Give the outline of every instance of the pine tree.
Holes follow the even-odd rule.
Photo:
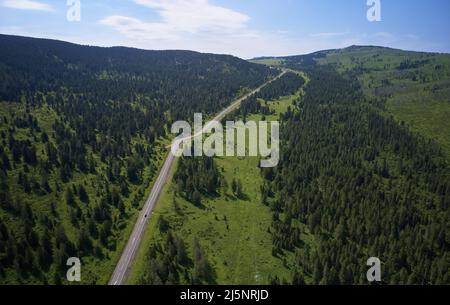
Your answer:
[[[76,205],[75,204],[75,197],[74,195],[71,187],[69,187],[66,189],[65,196],[66,204],[70,206]]]

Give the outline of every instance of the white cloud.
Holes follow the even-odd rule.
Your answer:
[[[150,22],[127,16],[113,15],[100,20],[100,24],[108,26],[122,34],[126,41],[131,42],[132,46],[149,49],[190,49],[205,52],[233,54],[244,57],[251,57],[256,54],[260,54],[263,50],[271,47],[277,38],[285,35],[281,33],[262,33],[250,29],[248,25],[250,17],[245,14],[226,8],[212,4],[207,0],[133,0],[136,4],[144,6],[154,10],[160,15],[160,21]]]
[[[277,29],[269,32],[252,29],[250,25],[250,17],[243,13],[213,4],[208,0],[133,0],[133,2],[157,13],[159,20],[148,20],[122,15],[112,15],[99,20],[99,24],[106,26],[122,35],[103,35],[105,40],[101,41],[95,40],[94,44],[106,46],[122,45],[146,49],[186,49],[204,52],[236,55],[243,58],[250,58],[258,56],[277,56],[303,54],[323,49],[340,48],[355,44],[364,45],[370,44],[391,45],[400,47],[413,45],[407,41],[400,41],[398,36],[383,32],[369,34],[346,31],[335,31],[306,34],[291,33]]]
[[[163,21],[159,25],[168,27],[170,30],[181,31],[192,33],[207,32],[215,32],[232,33],[244,29],[250,17],[244,14],[219,6],[211,5],[208,0],[134,0],[135,3],[154,9],[157,9]]]
[[[54,9],[49,5],[48,4],[35,1],[27,0],[4,0],[0,2],[0,5],[6,7],[15,9],[28,10],[49,11],[54,11]]]
[[[134,0],[135,3],[156,10],[161,17],[161,21],[157,22],[146,22],[132,17],[115,15],[107,17],[101,20],[100,23],[111,27],[123,34],[128,38],[152,40],[170,40],[180,39],[188,35],[193,35],[206,37],[210,37],[214,35],[242,35],[246,30],[246,24],[250,18],[246,15],[223,7],[211,5],[207,0]]]
[[[250,17],[243,13],[212,4],[209,0],[132,0],[137,4],[148,8],[156,12],[160,16],[158,21],[149,21],[128,16],[115,15],[106,17],[98,22],[101,24],[107,26],[122,34],[110,41],[109,45],[124,45],[147,49],[189,49],[203,52],[232,54],[245,58],[260,56],[278,56],[294,54],[303,54],[323,49],[347,47],[352,44],[365,44],[369,41],[385,41],[395,39],[385,33],[379,33],[375,35],[363,35],[345,31],[327,32],[298,35],[279,30],[265,32],[252,29],[249,24]]]
[[[127,37],[133,39],[156,40],[171,40],[179,38],[179,32],[173,29],[171,25],[167,24],[159,23],[147,23],[135,18],[123,16],[110,16],[106,18],[101,20],[100,23],[104,25],[110,26]]]

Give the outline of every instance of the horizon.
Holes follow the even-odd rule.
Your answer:
[[[173,51],[174,52],[178,51],[181,52],[192,52],[202,54],[209,54],[223,56],[232,56],[244,60],[248,61],[262,59],[281,58],[285,58],[297,56],[301,56],[313,54],[318,52],[322,52],[338,50],[343,50],[354,47],[361,48],[377,48],[397,50],[407,52],[425,53],[434,54],[450,55],[450,52],[432,52],[422,51],[408,50],[404,49],[373,45],[350,45],[345,47],[332,49],[327,49],[317,50],[309,53],[295,54],[291,54],[276,56],[257,56],[250,58],[242,58],[238,56],[232,54],[203,52],[194,50],[184,49],[145,49],[136,47],[124,46],[120,45],[106,46],[93,45],[76,43],[68,41],[57,39],[37,37],[16,35],[6,34],[0,33],[0,35],[6,36],[44,40],[53,41],[71,44],[78,46],[109,49],[110,48],[119,48],[132,49],[142,51],[169,52]]]
[[[366,0],[351,0],[343,2],[334,0],[309,1],[305,0],[293,1],[248,0],[244,2],[236,0],[140,0],[83,1],[70,0],[68,6],[66,1],[50,0],[0,0],[0,34],[59,40],[77,44],[104,47],[120,46],[148,50],[190,50],[203,53],[228,54],[247,59],[258,57],[279,57],[308,54],[323,50],[340,49],[354,45],[363,46],[377,46],[419,52],[450,53],[450,42],[445,38],[450,36],[450,21],[447,17],[450,5],[446,0],[419,1],[399,0],[395,2],[380,0],[378,20],[369,20],[369,10],[373,8]]]
[[[148,294],[175,304],[280,303],[284,298],[296,300],[312,287],[429,286],[450,285],[450,97],[450,0],[393,0],[30,0],[0,0],[0,286],[142,286]],[[310,295],[327,295],[313,288]]]

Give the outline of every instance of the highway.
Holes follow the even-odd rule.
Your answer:
[[[169,179],[170,171],[173,165],[175,158],[174,154],[169,152],[163,166],[155,183],[154,184],[149,196],[140,212],[136,223],[125,248],[121,256],[109,282],[109,285],[122,285],[126,284],[127,277],[133,261],[138,250],[142,239],[144,235],[147,224],[164,186]],[[202,131],[189,138],[193,138],[198,136],[209,128],[214,121],[220,121],[228,114],[240,106],[241,102],[251,95],[258,92],[268,84],[284,75],[287,71],[283,69],[282,73],[273,79],[265,83],[256,89],[233,102],[232,104],[215,116],[215,118],[209,122],[203,127]],[[178,147],[181,142],[190,139],[182,139],[172,144]]]

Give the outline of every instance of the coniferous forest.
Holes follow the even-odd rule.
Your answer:
[[[212,115],[226,106],[245,89],[256,87],[279,72],[229,56],[212,55],[185,51],[147,51],[125,48],[102,48],[82,46],[57,41],[0,35],[0,136],[0,283],[41,283],[60,284],[65,277],[67,257],[83,257],[85,283],[104,283],[108,280],[121,246],[128,236],[123,231],[132,224],[131,218],[143,204],[151,182],[158,172],[160,160],[165,154],[161,139],[167,137],[172,122],[181,119],[190,120],[194,111]],[[207,189],[213,187],[214,181],[198,182]]]
[[[383,95],[371,96],[365,93],[358,77],[362,72],[357,68],[351,71],[338,71],[334,65],[317,63],[325,54],[317,53],[312,55],[283,58],[285,68],[305,72],[309,82],[292,72],[273,82],[259,93],[248,97],[229,119],[247,118],[255,114],[263,116],[273,115],[270,104],[281,97],[285,91],[288,96],[303,87],[304,95],[294,101],[281,116],[281,162],[276,168],[260,169],[264,182],[261,186],[261,204],[268,206],[272,214],[272,221],[267,230],[272,236],[272,256],[284,261],[290,252],[294,258],[289,277],[268,276],[268,283],[301,285],[308,284],[333,285],[367,284],[367,259],[375,256],[382,261],[382,284],[433,285],[449,284],[449,261],[450,165],[447,153],[439,143],[412,130],[410,126],[386,113],[388,97]],[[182,159],[175,177],[175,192],[196,206],[218,192],[227,193],[226,189],[211,181],[226,180],[216,171],[213,160],[194,161]],[[172,273],[160,273],[141,278],[143,283],[161,282],[166,284],[197,283],[192,265],[175,264]],[[232,178],[231,194],[235,195],[240,181]],[[168,232],[162,235],[172,239],[172,232],[168,224]],[[163,264],[155,256],[149,262]],[[213,180],[199,180],[206,175]],[[212,264],[207,264],[214,276]],[[174,253],[167,249],[165,254]],[[177,202],[175,210],[180,210]],[[214,283],[214,279],[204,282]],[[304,240],[313,238],[313,242]]]
[[[295,110],[283,114],[281,163],[275,170],[264,170],[263,175],[267,179],[269,187],[261,189],[274,214],[272,228],[274,256],[285,250],[296,251],[296,269],[293,274],[292,284],[303,283],[306,276],[311,278],[312,284],[366,284],[365,263],[368,257],[379,257],[383,263],[383,284],[449,284],[449,262],[450,165],[445,153],[437,143],[414,133],[403,123],[383,114],[385,103],[381,97],[370,97],[365,96],[354,72],[339,73],[330,65],[319,65],[312,56],[287,57],[285,64],[291,68],[305,71],[310,79],[305,95],[296,105]],[[302,247],[299,223],[305,224],[317,241],[316,247]],[[313,54],[320,59],[322,54]]]
[[[260,168],[244,158],[179,158],[159,203],[160,207],[150,219],[149,236],[144,243],[136,282],[140,284],[218,284],[232,272],[236,281],[242,284],[236,269],[249,267],[235,262],[240,243],[254,243],[248,253],[258,249],[269,253],[270,258],[261,256],[268,266],[256,266],[257,272],[250,278],[260,284],[327,285],[367,284],[367,258],[376,257],[382,261],[382,284],[450,284],[450,134],[443,120],[410,119],[405,113],[412,107],[430,107],[431,100],[445,101],[449,95],[450,63],[447,55],[408,52],[376,47],[353,47],[256,63],[231,56],[198,53],[189,51],[147,51],[122,47],[106,48],[82,46],[59,41],[0,35],[0,284],[66,284],[67,257],[82,257],[84,284],[106,284],[110,277],[167,155],[172,122],[191,119],[196,111],[212,117],[233,101],[277,76],[284,70],[284,75],[245,99],[226,119],[261,120],[275,117],[281,122],[280,163],[274,168]],[[256,225],[245,231],[249,224],[239,219],[246,211],[246,205],[256,207],[250,214]],[[422,97],[430,104],[416,104],[406,92]],[[223,244],[233,248],[229,252],[217,250]],[[200,226],[205,236],[195,234]],[[441,109],[450,109],[444,102]]]

